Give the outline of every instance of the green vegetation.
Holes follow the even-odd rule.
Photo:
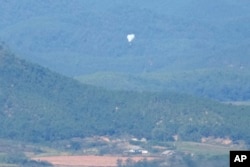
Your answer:
[[[2,153],[1,152],[0,159],[0,166],[9,167],[25,167],[29,166],[36,167],[52,167],[52,165],[46,162],[40,162],[32,160],[25,156],[24,153],[20,152],[14,152],[8,151],[10,152]]]
[[[135,1],[131,0],[115,2],[111,3],[107,0],[99,1],[95,0],[89,1],[74,0],[71,4],[67,1],[57,0],[52,1],[46,0],[39,0],[35,2],[13,0],[1,3],[0,10],[1,19],[0,28],[0,40],[4,41],[21,57],[49,68],[62,74],[72,77],[83,76],[85,82],[108,88],[114,88],[130,90],[155,90],[174,91],[212,98],[223,101],[241,101],[250,100],[249,90],[250,78],[249,38],[249,3],[245,1],[235,2],[235,0],[199,1],[187,0],[181,3],[169,0],[160,0],[156,2]],[[136,37],[130,46],[125,36],[129,33],[134,33]],[[103,78],[103,73],[107,75]]]
[[[225,155],[229,155],[229,151],[235,149],[239,149],[237,148],[231,148],[227,146],[223,145],[215,144],[199,143],[193,142],[177,142],[176,145],[176,150],[180,151],[181,152],[187,152],[192,153],[197,155],[201,155],[210,157],[217,156]]]
[[[214,99],[221,101],[246,101],[250,99],[250,74],[249,70],[241,69],[235,69],[231,68],[225,69],[215,68],[217,69],[207,69],[186,71],[170,72],[151,72],[140,74],[135,75],[131,75],[123,73],[101,72],[93,74],[76,77],[76,79],[84,83],[85,83],[105,88],[113,90],[125,90],[144,91],[148,90],[155,91],[172,91],[182,93],[190,94],[202,97],[206,97]]]
[[[221,0],[217,2],[194,2],[191,0],[181,3],[161,0],[157,3],[147,2],[140,0],[136,2],[130,0],[125,2],[92,1],[88,2],[75,1],[69,4],[67,1],[56,1],[20,2],[16,0],[11,2],[3,2],[0,9],[3,22],[0,25],[1,30],[0,37],[18,51],[22,56],[41,63],[52,68],[71,75],[75,75],[83,73],[101,71],[134,71],[138,72],[162,69],[163,68],[173,69],[173,67],[184,68],[204,67],[209,66],[225,67],[231,63],[235,65],[249,65],[247,61],[247,50],[246,46],[249,41],[245,36],[249,35],[247,20],[249,15],[248,10],[249,4],[242,1],[236,4],[233,0]],[[135,45],[129,46],[126,40],[127,33],[136,33]],[[228,8],[226,15],[220,11],[214,11],[212,5]],[[203,10],[209,11],[205,18],[200,16],[204,14]],[[197,11],[192,13],[187,14],[186,11]],[[81,70],[79,67],[85,67]],[[149,62],[153,62],[151,66]],[[201,9],[196,10],[192,8]]]
[[[173,156],[169,157],[159,158],[155,160],[150,160],[145,159],[138,162],[134,162],[133,160],[129,159],[127,159],[124,163],[122,160],[118,160],[117,163],[117,167],[153,167],[151,166],[158,167],[164,166],[166,167],[170,167],[174,166],[179,167],[199,167],[203,166],[208,167],[225,167],[229,166],[229,162],[228,155],[227,156],[223,155],[214,156],[210,157],[209,158],[202,155],[192,155],[179,152],[178,152]]]
[[[9,165],[10,166],[27,167],[27,166],[38,167],[51,167],[52,165],[46,162],[40,162],[28,159],[23,153],[9,153],[11,154],[7,154],[1,157],[0,161],[0,165],[3,164],[5,164],[7,166]]]
[[[43,152],[45,152],[45,147],[42,147],[38,145],[32,145],[29,143],[25,142],[21,142],[17,140],[6,140],[0,139],[0,166],[9,167],[25,167],[29,166],[34,167],[51,167],[52,165],[46,162],[40,161],[35,161],[31,159],[30,158],[28,155],[33,155],[40,154]]]
[[[132,141],[128,143],[147,148],[152,152],[159,153],[163,151],[152,147],[156,143],[166,148],[177,150],[176,156],[170,158],[165,161],[148,161],[144,160],[136,163],[129,160],[120,166],[202,166],[228,166],[225,155],[229,147],[199,143],[202,137],[229,138],[235,143],[245,142],[249,148],[250,140],[250,108],[249,104],[250,96],[250,64],[249,49],[250,37],[249,10],[250,4],[246,1],[236,2],[232,0],[202,1],[187,0],[183,2],[168,0],[159,0],[155,3],[138,0],[117,1],[110,4],[109,0],[74,1],[70,2],[66,0],[38,0],[33,2],[13,0],[0,2],[0,40],[5,40],[17,55],[27,60],[19,59],[0,45],[0,138],[56,146],[60,145],[60,150],[69,150],[75,153],[79,153],[83,147],[91,148],[88,152],[102,154],[110,152],[112,145],[107,145],[102,141],[90,141],[82,143],[83,138],[93,136],[100,136],[119,137],[127,134],[139,138],[146,138],[153,145]],[[23,150],[23,146],[6,147],[5,142],[0,141],[0,166],[52,166],[48,163],[31,161]],[[42,149],[29,148],[33,152],[41,154],[58,154],[57,150],[46,151]],[[125,37],[129,33],[135,33],[135,40],[129,44]],[[175,142],[173,136],[178,136],[179,141]],[[112,153],[121,152],[118,147]],[[28,62],[38,63],[44,67]],[[184,154],[189,151],[194,154]],[[58,72],[52,72],[48,69]],[[96,147],[100,149],[91,149]]]
[[[1,88],[0,99],[1,107],[0,122],[1,126],[0,137],[6,138],[36,142],[42,142],[60,140],[76,137],[84,137],[94,135],[114,135],[129,134],[139,137],[144,137],[148,139],[160,141],[169,141],[173,140],[173,135],[178,134],[182,140],[200,141],[201,137],[206,136],[224,137],[227,136],[234,140],[245,140],[248,144],[250,140],[249,127],[249,106],[236,106],[221,104],[217,102],[206,99],[198,98],[186,95],[168,92],[159,93],[124,91],[110,91],[88,85],[84,85],[74,80],[49,71],[49,70],[19,59],[2,49],[0,56],[0,78]]]
[[[127,159],[124,163],[122,160],[118,159],[117,162],[117,167],[152,167],[152,166],[156,167],[160,166],[160,165],[162,161],[163,160],[159,161],[156,160],[148,161],[146,158],[138,162],[135,162],[131,159]]]

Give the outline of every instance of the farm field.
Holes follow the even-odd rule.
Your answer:
[[[244,145],[232,144],[225,145],[218,143],[218,139],[210,138],[206,138],[207,142],[203,143],[199,142],[182,141],[162,143],[133,143],[138,145],[127,144],[127,142],[123,143],[118,143],[111,140],[108,144],[110,145],[114,142],[113,146],[118,145],[126,151],[130,148],[144,146],[139,149],[148,149],[149,154],[145,155],[139,154],[131,154],[108,152],[104,154],[84,154],[83,151],[78,151],[59,149],[55,149],[55,146],[51,147],[40,145],[34,145],[25,143],[6,140],[0,140],[1,146],[0,156],[2,160],[0,163],[0,167],[16,167],[23,163],[27,166],[35,165],[38,164],[43,165],[43,163],[48,166],[51,164],[56,167],[117,167],[118,161],[123,164],[128,164],[128,162],[135,162],[147,160],[154,163],[154,160],[161,162],[169,162],[174,163],[171,165],[178,165],[185,164],[185,158],[196,163],[197,158],[203,161],[198,165],[202,165],[208,163],[217,163],[220,159],[220,165],[226,165],[230,150],[243,150],[247,148]],[[98,139],[94,138],[87,138],[92,142],[88,144],[98,143]],[[102,149],[104,145],[98,147],[94,144],[94,147],[89,147],[98,150]],[[79,142],[87,141],[87,139],[78,140]],[[175,146],[171,149],[165,145]],[[113,147],[115,151],[120,149]],[[180,162],[180,164],[175,164],[175,162]],[[128,148],[124,149],[125,144]],[[60,145],[65,145],[66,141],[64,144],[60,143]]]
[[[244,149],[244,147],[229,145],[231,146],[228,146],[216,144],[201,143],[195,142],[180,142],[176,144],[176,150],[181,152],[185,152],[193,154],[202,155],[212,156],[221,155],[229,155],[229,151],[232,150]]]
[[[72,167],[113,167],[117,166],[117,160],[121,160],[124,162],[128,159],[130,159],[136,162],[137,162],[146,158],[147,160],[151,160],[155,159],[155,157],[135,156],[131,157],[115,156],[107,155],[103,156],[87,155],[84,155],[80,156],[55,156],[41,157],[33,158],[33,160],[40,161],[46,161],[56,166],[57,167],[65,167],[63,166]]]

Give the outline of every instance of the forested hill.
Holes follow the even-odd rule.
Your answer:
[[[154,91],[158,89],[162,90],[173,91],[207,97],[222,101],[250,101],[250,95],[250,72],[250,58],[249,53],[250,31],[250,3],[246,0],[214,0],[210,1],[202,0],[187,0],[183,1],[159,0],[157,2],[141,0],[119,0],[111,2],[107,0],[93,0],[89,1],[77,0],[38,0],[34,1],[22,0],[14,0],[10,1],[1,1],[0,10],[1,21],[0,26],[0,40],[4,41],[21,57],[68,76],[81,78],[84,83],[89,83],[107,88],[114,88],[113,82],[109,82],[107,78],[96,75],[105,73],[117,82],[116,89],[124,89],[124,85],[130,90],[147,90]],[[129,33],[135,34],[135,39],[129,43],[126,38]]]
[[[0,39],[6,42],[22,57],[48,67],[61,73],[71,76],[89,74],[100,71],[111,71],[131,73],[140,73],[145,71],[156,72],[159,70],[168,71],[173,71],[190,70],[204,68],[227,68],[232,65],[237,69],[241,67],[249,69],[250,65],[248,56],[249,52],[249,12],[250,6],[248,1],[223,0],[203,1],[187,0],[184,2],[180,2],[169,0],[158,0],[157,3],[151,1],[137,0],[116,1],[112,3],[108,0],[101,1],[97,0],[88,1],[74,0],[70,1],[66,0],[47,0],[27,1],[11,0],[13,1],[2,1],[0,8],[1,21],[0,26]],[[126,36],[130,33],[135,33],[135,39],[130,46],[128,42]]]
[[[193,94],[197,96],[210,98],[215,99],[219,101],[250,101],[250,74],[249,70],[239,69],[201,69],[199,70],[184,71],[166,72],[163,71],[159,72],[152,72],[140,74],[133,75],[129,74],[112,72],[100,72],[93,74],[79,76],[75,78],[83,83],[85,83],[106,88],[112,90],[125,90],[144,91],[148,90],[153,91],[171,91],[184,93],[189,94]]]
[[[178,134],[182,140],[186,140],[199,141],[202,136],[214,136],[223,137],[228,136],[236,141],[240,139],[250,142],[249,125],[250,111],[248,107],[239,107],[225,105],[205,99],[199,99],[194,97],[173,93],[155,93],[123,91],[109,91],[82,84],[72,79],[60,75],[42,67],[17,58],[12,54],[1,47],[0,54],[0,137],[36,142],[40,142],[94,135],[114,135],[129,134],[139,137],[144,137],[154,140],[172,140],[173,135]]]

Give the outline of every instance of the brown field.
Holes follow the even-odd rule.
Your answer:
[[[33,158],[33,160],[42,161],[46,161],[56,166],[57,167],[81,167],[113,167],[117,166],[117,160],[120,159],[124,162],[129,158],[136,162],[144,159],[145,157],[147,160],[151,160],[156,159],[152,157],[148,157],[138,156],[132,157],[112,156],[97,156],[91,155],[89,156],[57,156],[39,157]]]

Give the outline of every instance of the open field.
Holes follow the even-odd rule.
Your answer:
[[[57,156],[39,157],[33,158],[34,160],[41,161],[46,161],[50,163],[51,163],[57,167],[65,167],[63,166],[72,167],[113,167],[117,166],[117,160],[119,159],[125,162],[128,158],[136,162],[144,159],[151,160],[155,159],[154,157],[150,157],[138,156],[132,157],[112,156],[98,156],[90,155],[88,156]]]
[[[176,150],[183,152],[187,152],[196,154],[201,155],[207,155],[211,156],[216,155],[228,155],[230,150],[236,150],[243,149],[242,147],[236,146],[226,146],[215,144],[202,143],[194,142],[177,142],[176,145]]]

